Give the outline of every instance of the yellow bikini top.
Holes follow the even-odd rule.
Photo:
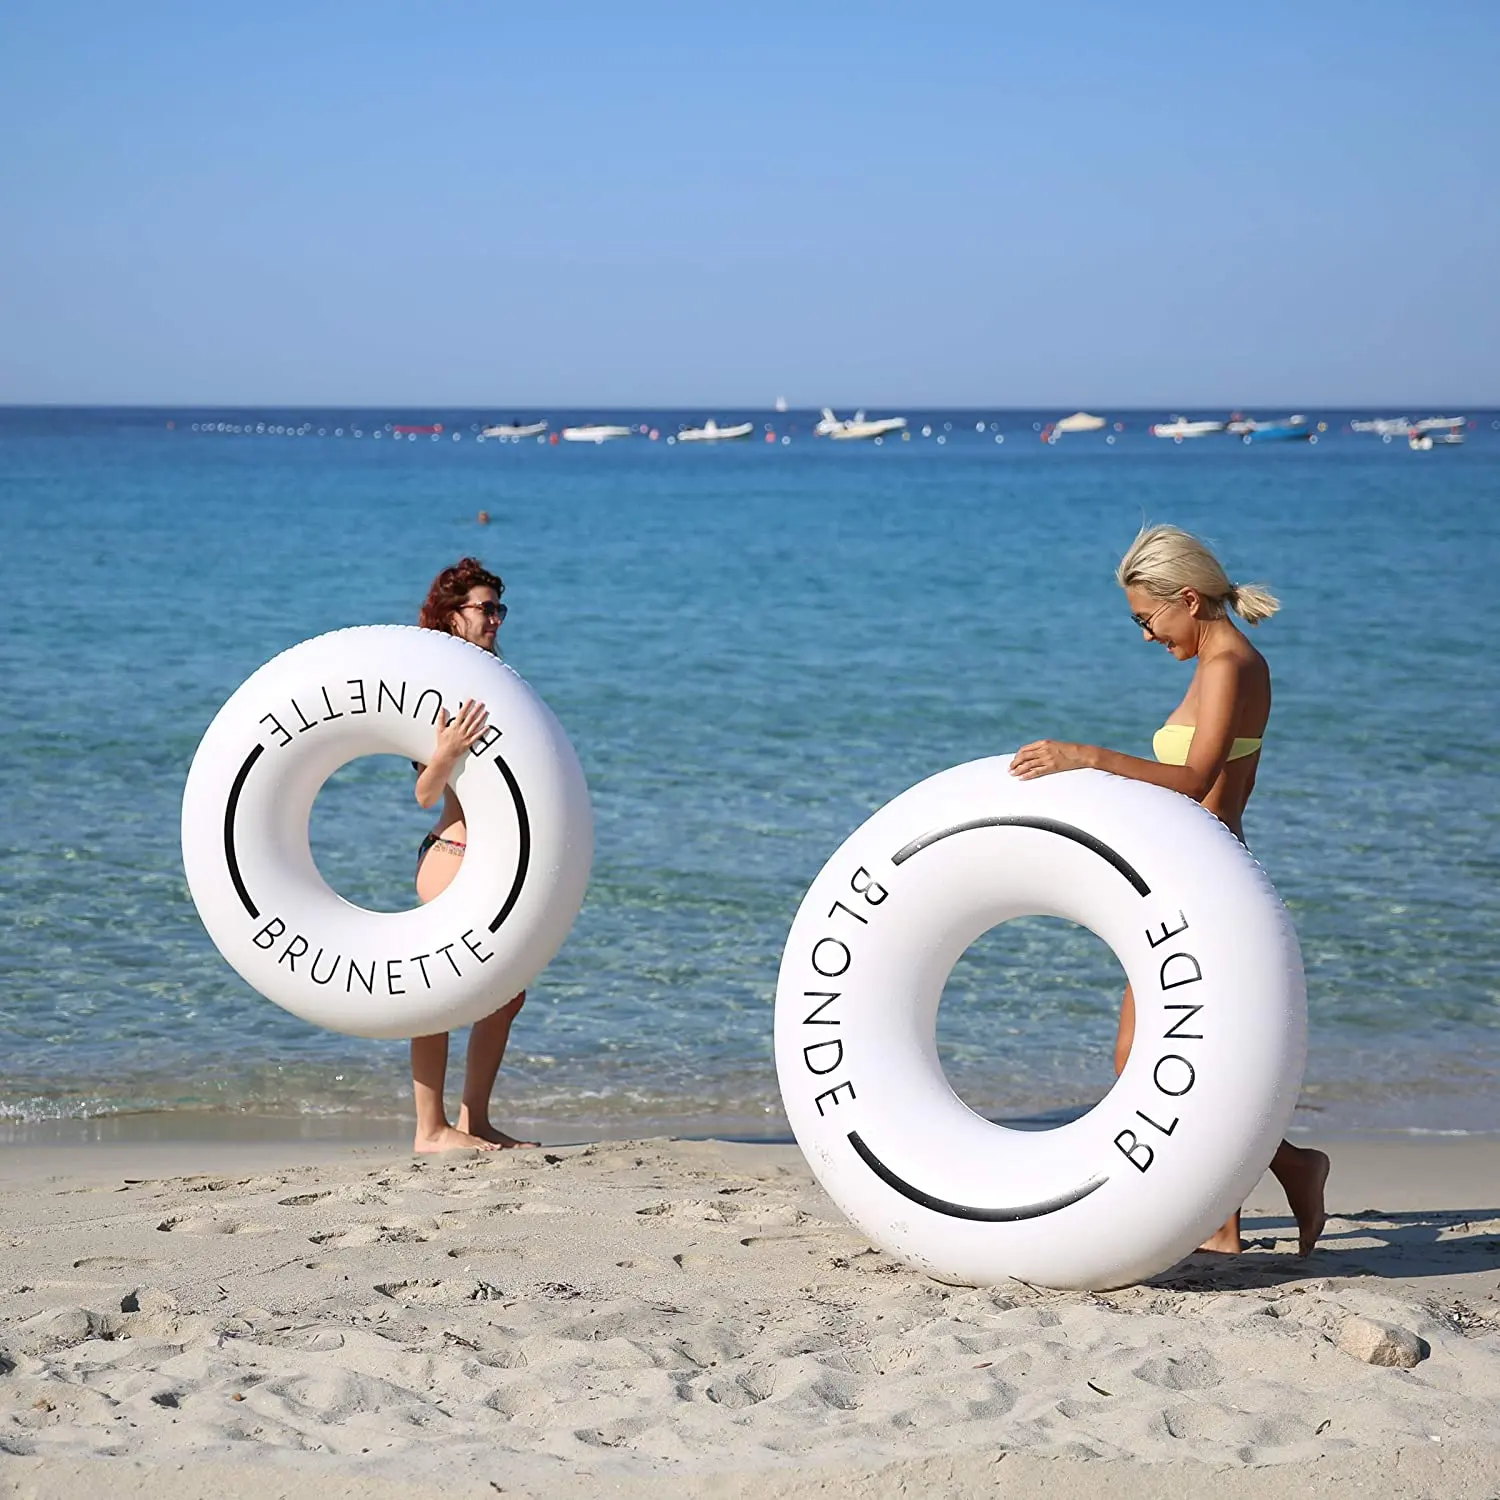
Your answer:
[[[1153,735],[1153,749],[1157,760],[1163,764],[1186,765],[1196,726],[1168,722]],[[1228,757],[1231,761],[1249,756],[1260,750],[1263,740],[1258,737],[1238,737],[1233,742]]]

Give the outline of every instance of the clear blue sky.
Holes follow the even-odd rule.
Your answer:
[[[715,5],[321,3],[234,5],[9,0],[0,29],[0,402],[540,404],[838,404],[1119,405],[1500,403],[1500,4],[1132,5]]]

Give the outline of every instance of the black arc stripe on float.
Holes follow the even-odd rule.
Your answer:
[[[1007,1207],[987,1208],[960,1204],[941,1198],[905,1181],[875,1155],[856,1131],[850,1131],[847,1139],[861,1159],[881,1180],[910,1201],[945,1216],[980,1222],[1007,1223],[1035,1219],[1058,1211],[1086,1198],[1109,1180],[1107,1176],[1098,1176],[1073,1189],[1048,1199],[1032,1203]]]
[[[252,919],[258,919],[260,913],[246,889],[239,866],[235,844],[235,822],[238,802],[249,773],[266,747],[259,742],[249,754],[235,777],[225,806],[224,835],[226,861],[232,882],[239,897]]]
[[[877,1156],[857,1133],[851,1130],[846,1137],[858,1156],[877,1177],[910,1201],[946,1216],[978,1222],[1010,1223],[1038,1218],[1059,1211],[1086,1198],[1109,1180],[1107,1175],[1097,1176],[1061,1194],[1034,1203],[992,1208],[960,1204],[930,1193],[904,1180]],[[932,831],[906,844],[892,858],[892,865],[900,866],[915,854],[953,835],[985,828],[1024,827],[1064,837],[1097,854],[1121,874],[1141,897],[1150,895],[1150,886],[1123,856],[1095,836],[1071,824],[1054,819],[1020,815],[996,816],[967,821]]]
[[[514,907],[520,895],[529,867],[531,848],[531,834],[528,811],[518,782],[502,756],[497,754],[494,761],[505,780],[512,796],[518,823],[518,865],[512,887],[494,919],[489,923],[488,930],[494,934]]]
[[[502,756],[497,754],[493,761],[500,771],[512,796],[518,824],[518,867],[511,889],[488,929],[492,933],[496,932],[518,901],[529,868],[531,849],[531,834],[529,816],[519,783]],[[258,743],[250,752],[235,777],[225,804],[224,837],[226,864],[236,893],[252,919],[258,920],[260,913],[245,885],[238,861],[235,838],[237,807],[248,775],[266,747]]]
[[[1130,863],[1116,851],[1095,836],[1073,825],[1055,819],[1015,815],[980,818],[930,832],[908,843],[892,857],[892,864],[898,866],[918,852],[954,835],[985,828],[1002,827],[1023,827],[1051,833],[1068,839],[1099,855],[1127,879],[1138,894],[1144,897],[1150,895],[1150,887]]]

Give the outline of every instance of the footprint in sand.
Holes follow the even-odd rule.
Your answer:
[[[231,1219],[220,1219],[207,1216],[169,1217],[155,1227],[161,1232],[174,1232],[192,1235],[259,1235],[277,1232],[275,1226],[248,1224]]]
[[[707,1401],[731,1410],[743,1409],[765,1400],[772,1395],[775,1387],[774,1373],[769,1369],[751,1369],[733,1376],[725,1375],[709,1382],[702,1389]]]
[[[72,1269],[92,1269],[104,1271],[123,1271],[143,1270],[164,1263],[154,1259],[104,1255],[84,1258],[72,1262]]]
[[[331,1196],[330,1191],[316,1191],[296,1195],[284,1198],[278,1200],[279,1206],[294,1207],[307,1206],[321,1201]]]
[[[654,1425],[646,1418],[631,1417],[614,1419],[597,1428],[575,1428],[573,1435],[579,1441],[590,1446],[608,1448],[634,1445],[633,1441]]]
[[[437,1222],[428,1219],[375,1224],[367,1223],[348,1225],[338,1228],[316,1232],[308,1236],[310,1243],[340,1248],[351,1248],[381,1244],[418,1244],[427,1242],[438,1230]]]
[[[820,1234],[790,1232],[748,1236],[740,1239],[739,1243],[744,1247],[761,1250],[774,1246],[781,1246],[800,1250],[804,1253],[813,1253],[815,1249],[825,1243],[825,1237]]]
[[[472,1302],[500,1300],[504,1295],[501,1289],[490,1283],[478,1279],[446,1281],[424,1279],[375,1284],[374,1290],[383,1296],[408,1305],[449,1306]]]
[[[1149,1358],[1134,1370],[1135,1376],[1145,1382],[1163,1389],[1178,1391],[1197,1391],[1209,1389],[1221,1383],[1223,1376],[1214,1357],[1205,1349],[1189,1349],[1180,1356],[1160,1355]]]
[[[352,1184],[335,1189],[328,1196],[339,1201],[359,1206],[387,1206],[391,1201],[390,1195],[365,1184]]]

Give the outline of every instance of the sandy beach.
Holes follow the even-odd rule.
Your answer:
[[[469,1158],[416,1158],[385,1145],[266,1143],[10,1147],[0,1173],[0,1493],[37,1496],[223,1497],[453,1495],[781,1496],[850,1493],[1133,1495],[1342,1493],[1377,1483],[1387,1495],[1494,1496],[1500,1473],[1500,1141],[1334,1142],[1333,1214],[1320,1252],[1304,1263],[1273,1181],[1262,1182],[1248,1207],[1249,1252],[1232,1262],[1196,1257],[1145,1285],[1101,1295],[938,1285],[870,1247],[819,1192],[795,1147],[681,1141],[601,1142]]]

